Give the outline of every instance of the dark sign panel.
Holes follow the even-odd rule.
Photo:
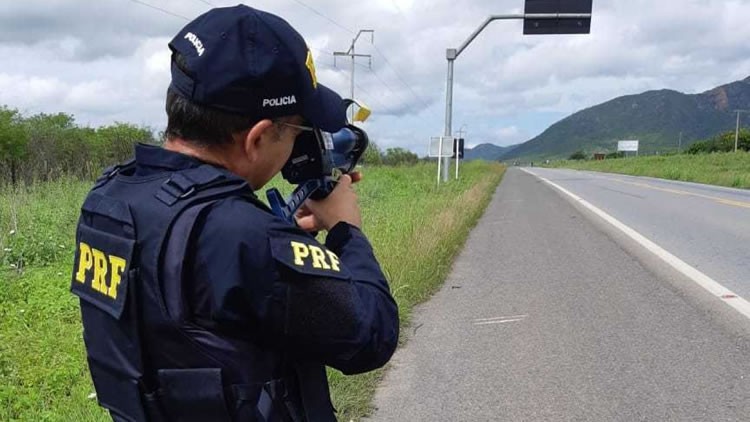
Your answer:
[[[464,138],[454,138],[453,154],[452,158],[456,158],[456,148],[458,148],[458,158],[463,160],[464,156]]]
[[[542,18],[526,18],[524,21],[524,34],[534,35],[535,34],[584,34],[590,32],[591,18],[540,19]],[[525,7],[525,14],[590,14],[592,11],[592,0],[526,0]]]

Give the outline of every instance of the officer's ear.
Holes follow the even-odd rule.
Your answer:
[[[243,147],[246,157],[250,162],[254,162],[258,160],[262,140],[274,136],[273,131],[273,122],[268,119],[263,119],[254,125],[245,135],[243,141]]]

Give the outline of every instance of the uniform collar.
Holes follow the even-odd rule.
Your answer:
[[[187,155],[172,151],[156,146],[138,143],[135,148],[135,158],[137,167],[142,168],[144,167],[173,170],[178,170],[196,167],[206,163],[197,158]]]

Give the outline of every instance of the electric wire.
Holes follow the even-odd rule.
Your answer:
[[[144,2],[140,0],[129,0],[131,1],[138,4],[154,9],[166,14],[189,21],[191,19],[189,18],[184,16],[170,11],[154,5]]]
[[[195,0],[205,4],[210,6],[213,7],[217,7],[216,5],[206,0]]]
[[[416,93],[409,83],[408,84],[401,75],[389,61],[376,44],[373,44],[373,46],[383,59],[386,64],[397,77],[400,81],[410,92],[414,97],[426,110],[430,106],[418,95]],[[342,25],[336,21],[301,1],[302,0],[293,0],[296,2],[321,17],[332,23],[338,27],[353,35],[354,31]],[[396,8],[401,12],[400,8]]]
[[[427,108],[426,103],[420,98],[416,94],[410,86],[409,86],[388,61],[385,56],[376,45],[373,45],[385,62],[399,79],[411,92],[413,96]],[[189,21],[190,18],[170,11],[154,5],[138,0],[129,0],[135,3],[142,5],[172,16]],[[369,66],[355,62],[355,66],[366,67],[386,89],[396,96],[400,94],[387,83]],[[353,32],[347,28],[309,6],[299,0],[293,0],[344,30],[353,34]],[[381,103],[379,99],[368,92],[355,83],[355,87],[359,89],[369,97],[373,101],[384,108],[387,108]],[[334,58],[334,53],[320,48],[310,47],[310,49],[317,51],[330,56]],[[332,66],[326,62],[327,65],[339,72],[344,72],[335,66],[335,61]],[[216,6],[206,0],[198,0],[208,5]]]
[[[390,63],[386,57],[378,47],[375,43],[373,46],[378,53],[386,64],[397,77],[401,82],[405,86],[406,86],[414,97],[416,99],[425,107],[426,110],[430,106],[420,97],[416,93],[413,89],[396,70]]]
[[[370,68],[368,68],[370,71],[381,84],[385,86],[388,90],[397,95],[399,94],[396,90],[392,89],[390,85],[383,80],[375,71],[374,69]]]
[[[360,91],[364,93],[367,97],[362,99],[363,102],[370,105],[374,103],[374,104],[378,106],[382,109],[386,109],[387,107],[375,96],[370,93],[355,82],[355,88]]]
[[[300,0],[293,0],[293,1],[306,8],[317,15],[325,19],[331,23],[335,25],[341,29],[351,34],[354,34],[354,31],[342,25],[310,6]]]

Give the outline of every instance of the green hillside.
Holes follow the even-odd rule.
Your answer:
[[[465,160],[476,160],[497,161],[502,156],[512,150],[516,146],[499,146],[489,143],[485,143],[477,145],[473,148],[465,148]]]
[[[698,94],[686,94],[671,90],[648,91],[640,94],[624,96],[578,112],[554,124],[538,136],[504,154],[503,159],[522,157],[549,158],[566,157],[576,151],[614,151],[618,140],[638,138],[641,142],[641,151],[645,153],[677,150],[680,133],[682,131],[682,147],[735,127],[736,115],[733,110],[750,108],[750,77]]]

